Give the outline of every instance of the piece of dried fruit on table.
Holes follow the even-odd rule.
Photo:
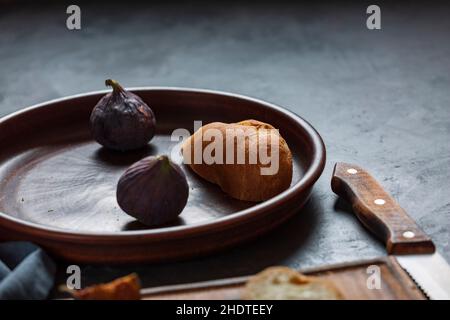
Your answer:
[[[140,290],[141,288],[139,279],[136,274],[131,274],[126,276],[116,279],[108,283],[90,286],[80,290],[75,290],[71,291],[72,296],[77,299],[86,300],[141,300]]]
[[[236,123],[226,123],[216,122],[205,125],[199,129],[183,143],[182,147],[184,160],[196,174],[207,180],[220,186],[222,190],[234,198],[249,201],[263,201],[273,197],[290,187],[292,179],[293,169],[292,154],[286,142],[276,129],[272,125],[256,120],[247,120]],[[216,148],[220,150],[214,150],[214,157],[218,154],[222,155],[222,163],[208,163],[204,157],[196,161],[197,154],[202,155],[210,153],[207,151]],[[261,159],[261,155],[273,156],[273,163],[265,164]],[[219,142],[215,142],[215,147],[211,146],[220,132]],[[237,158],[239,154],[244,155],[244,163]],[[252,164],[251,159],[257,159]]]
[[[113,91],[102,97],[92,111],[90,118],[91,131],[94,138],[97,142],[107,148],[122,151],[144,148],[153,137],[155,133],[156,122],[154,114],[150,107],[138,96],[126,90],[115,80],[107,79],[104,84],[112,87]]]
[[[153,156],[147,157],[135,163],[126,170],[120,178],[117,186],[116,195],[117,201],[120,207],[128,214],[134,217],[143,224],[150,226],[155,226],[164,224],[173,220],[179,215],[186,205],[189,193],[189,189],[186,177],[181,168],[170,160],[165,154],[161,156]]]
[[[270,267],[250,278],[246,284],[242,296],[243,299],[252,300],[339,300],[343,299],[343,295],[331,281],[316,277],[306,276],[288,267]]]

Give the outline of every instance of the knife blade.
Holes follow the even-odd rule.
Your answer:
[[[332,177],[331,185],[333,192],[350,203],[355,214],[365,227],[385,243],[388,254],[393,255],[399,264],[430,299],[450,299],[450,267],[446,260],[436,251],[433,241],[383,188],[380,183],[365,170],[357,165],[339,162],[335,165]]]

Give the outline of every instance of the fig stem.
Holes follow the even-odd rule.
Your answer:
[[[170,163],[169,159],[167,155],[161,155],[156,158],[160,161],[162,161],[162,164],[164,168],[168,168],[170,167]]]
[[[124,91],[123,87],[115,80],[111,79],[109,79],[105,80],[105,86],[111,86],[113,88],[113,92],[119,92]]]
[[[158,160],[165,161],[163,162],[168,162],[169,160],[168,156],[166,155],[160,155],[159,157],[158,155]]]

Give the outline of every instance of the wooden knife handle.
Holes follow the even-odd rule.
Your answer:
[[[417,225],[414,221],[368,172],[356,165],[344,163],[337,163],[334,169],[331,183],[332,191],[352,204],[354,211],[361,222],[371,231],[385,243],[388,254],[400,254],[431,253],[435,251],[435,247],[432,241]]]

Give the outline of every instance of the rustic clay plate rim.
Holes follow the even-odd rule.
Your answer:
[[[306,120],[294,113],[278,105],[244,95],[215,90],[179,87],[149,86],[151,87],[131,87],[126,89],[132,91],[168,91],[218,95],[249,101],[258,104],[262,107],[273,109],[290,117],[301,127],[306,131],[308,137],[312,144],[312,162],[300,180],[295,184],[275,197],[250,207],[210,221],[189,225],[166,227],[155,229],[108,232],[72,231],[67,229],[57,228],[19,219],[0,211],[0,222],[8,225],[13,229],[29,232],[37,235],[42,234],[45,238],[81,242],[88,240],[110,241],[123,239],[140,241],[143,236],[147,239],[154,237],[160,240],[164,238],[185,237],[190,234],[205,231],[213,232],[231,224],[239,224],[252,217],[280,205],[285,201],[296,196],[313,185],[318,179],[322,173],[325,165],[326,155],[325,146],[320,135]],[[22,114],[41,108],[49,107],[53,104],[84,97],[108,93],[111,90],[99,90],[85,93],[76,94],[39,103],[15,112],[0,118],[0,124]]]

